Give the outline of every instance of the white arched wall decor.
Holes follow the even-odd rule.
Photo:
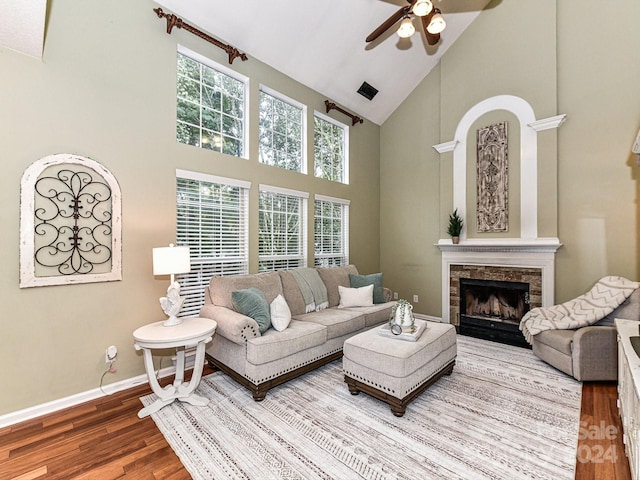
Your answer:
[[[104,166],[88,158],[70,154],[58,154],[48,156],[36,161],[25,170],[21,183],[20,260],[20,288],[31,287],[121,280],[121,248],[121,193],[117,180]]]
[[[520,238],[526,240],[537,239],[537,131],[560,127],[567,115],[560,115],[536,121],[533,109],[528,102],[519,97],[508,95],[500,95],[483,100],[467,111],[458,124],[453,141],[443,143],[433,146],[440,153],[453,151],[453,204],[462,218],[466,218],[466,165],[467,139],[469,131],[476,120],[486,113],[497,110],[509,111],[518,118],[520,127],[520,148],[521,176],[520,180],[521,198],[521,215]],[[462,240],[466,239],[466,224],[460,236]]]
[[[451,288],[450,271],[452,265],[474,265],[502,267],[512,270],[519,268],[532,268],[540,270],[542,283],[541,302],[542,306],[551,306],[554,302],[555,252],[562,246],[558,238],[538,238],[537,217],[537,132],[558,127],[564,122],[566,115],[562,115],[536,120],[532,107],[523,98],[507,95],[500,95],[483,100],[471,108],[461,119],[456,129],[454,140],[433,146],[440,154],[453,151],[453,203],[462,217],[466,219],[466,164],[467,140],[470,129],[477,119],[486,113],[497,110],[509,111],[519,119],[521,175],[520,181],[521,199],[521,213],[520,238],[474,238],[467,241],[466,228],[462,231],[460,244],[456,245],[452,244],[451,239],[441,239],[437,246],[441,250],[442,258],[442,322],[451,322]]]

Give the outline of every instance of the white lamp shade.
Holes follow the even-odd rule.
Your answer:
[[[432,18],[427,28],[427,31],[432,34],[437,34],[442,32],[446,27],[446,23],[442,15],[438,11]]]
[[[412,22],[410,17],[406,16],[402,21],[397,32],[398,36],[402,38],[407,38],[412,36],[415,32],[415,28]]]
[[[414,5],[412,12],[417,16],[425,16],[430,13],[433,8],[433,3],[429,0],[418,0]]]
[[[186,273],[191,271],[189,247],[183,247],[170,245],[169,247],[161,247],[153,248],[153,275],[168,275]]]

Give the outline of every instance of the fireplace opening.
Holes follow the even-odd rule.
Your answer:
[[[519,329],[520,320],[529,310],[529,283],[478,279],[460,278],[459,304],[460,308],[460,334],[468,335],[514,345],[529,347]]]

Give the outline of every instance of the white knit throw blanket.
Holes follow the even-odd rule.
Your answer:
[[[614,310],[620,305],[639,287],[640,283],[631,281],[623,277],[615,276],[608,276],[600,279],[590,291],[570,301],[549,307],[540,307],[534,308],[525,314],[520,323],[520,328],[529,344],[533,344],[533,336],[543,331],[554,329],[575,329],[596,323]]]

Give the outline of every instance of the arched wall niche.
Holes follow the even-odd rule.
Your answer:
[[[520,215],[519,238],[528,241],[538,239],[538,185],[537,132],[558,127],[564,122],[566,115],[560,115],[540,120],[536,120],[534,111],[530,104],[520,97],[509,95],[499,95],[481,101],[468,110],[461,119],[456,128],[454,140],[433,146],[440,154],[453,151],[453,205],[462,218],[467,218],[467,143],[473,124],[482,116],[490,112],[498,110],[508,111],[518,119],[519,124],[517,129],[511,129],[510,134],[519,133],[520,147]],[[463,242],[467,238],[466,223],[460,237]]]

